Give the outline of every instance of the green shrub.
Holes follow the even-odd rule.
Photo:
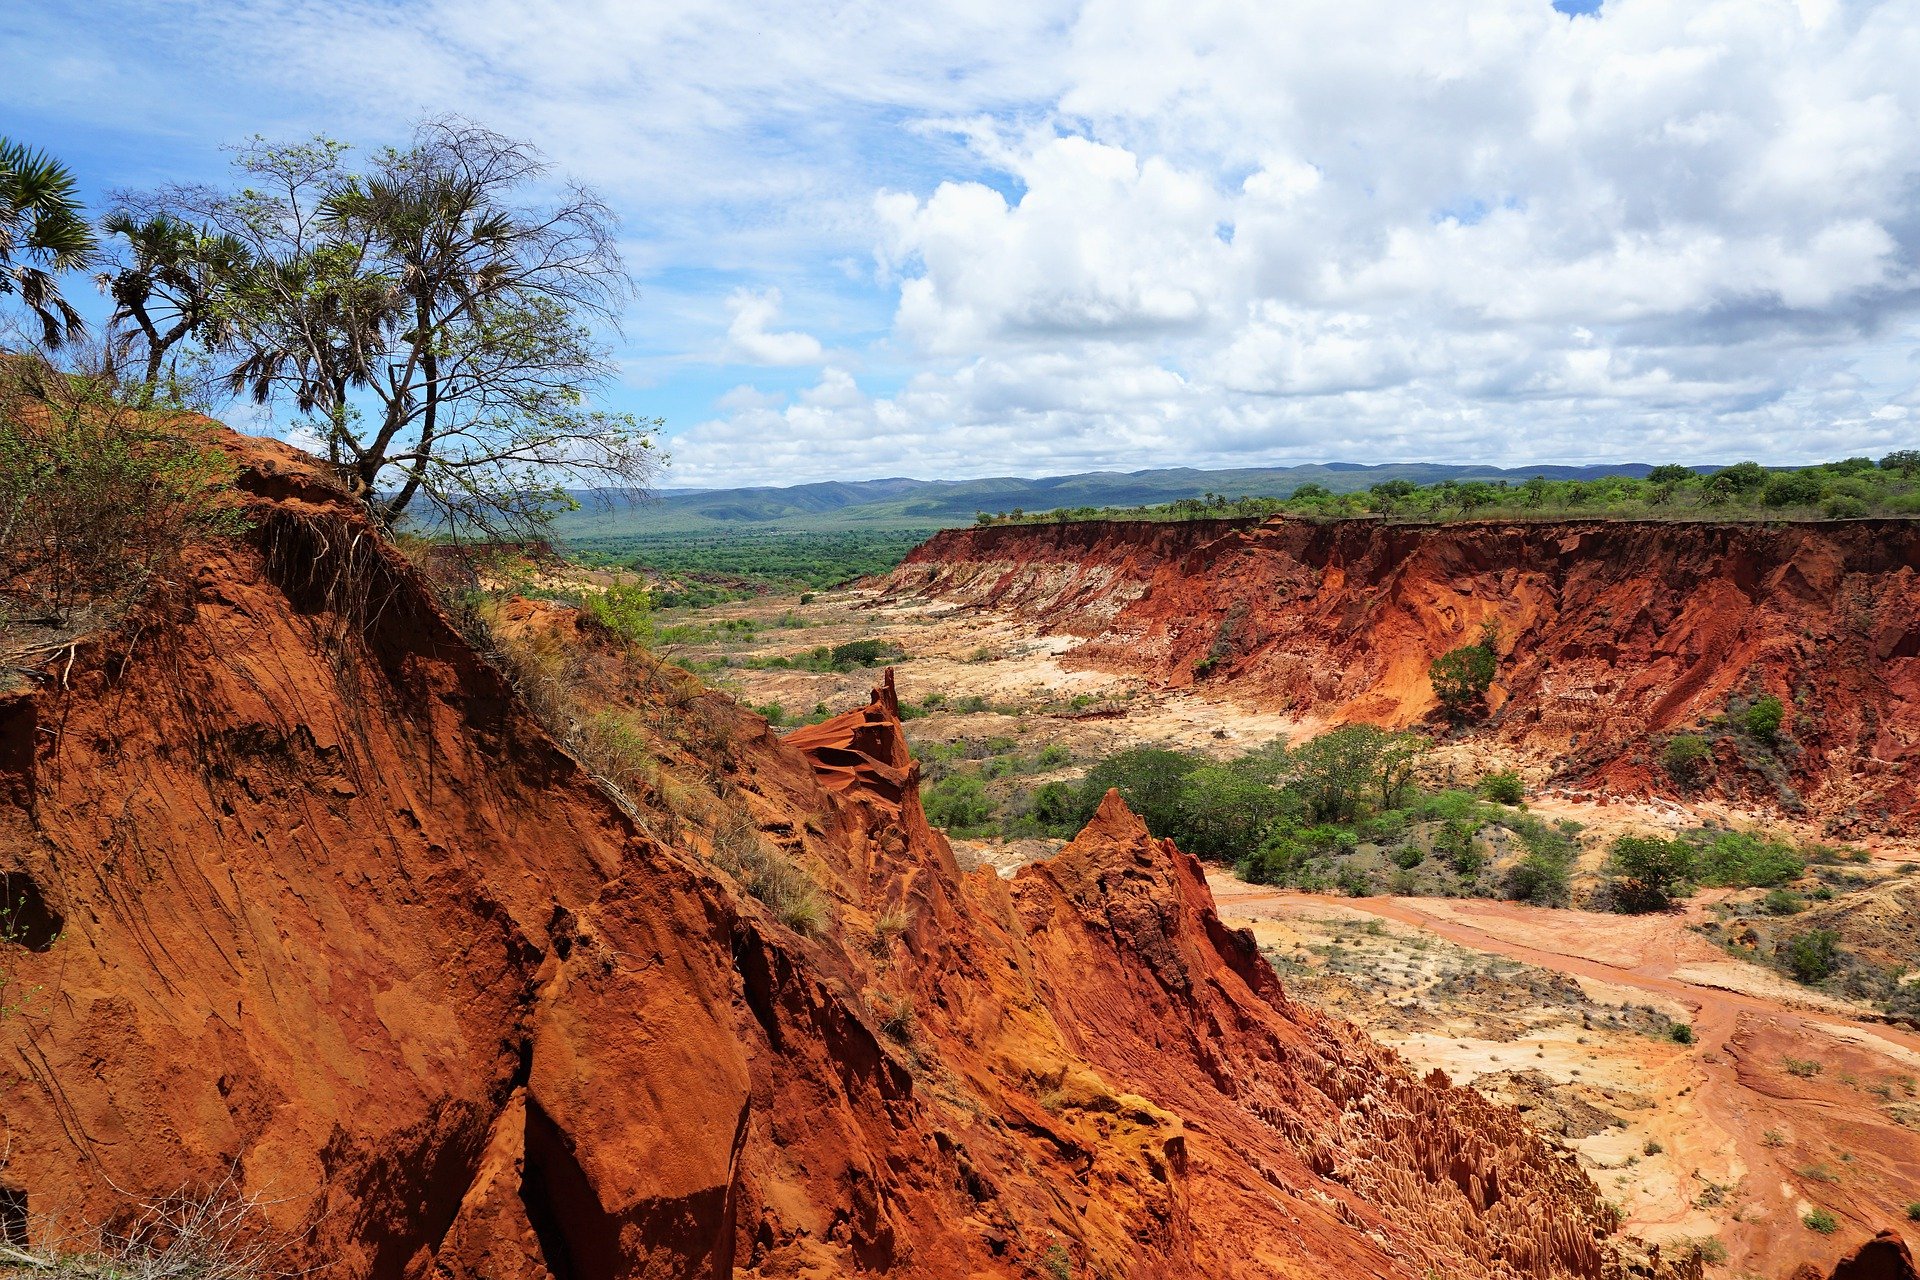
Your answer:
[[[1796,914],[1805,909],[1805,901],[1797,894],[1787,889],[1773,889],[1762,899],[1762,908],[1769,914],[1779,916]]]
[[[585,604],[588,614],[612,635],[629,646],[641,646],[651,643],[654,634],[651,593],[643,582],[617,580],[600,593],[586,597]]]
[[[1505,896],[1511,900],[1528,902],[1543,906],[1566,906],[1571,898],[1569,862],[1553,856],[1530,852],[1508,870],[1504,887]]]
[[[1811,471],[1794,471],[1773,474],[1767,481],[1762,492],[1762,502],[1769,507],[1779,508],[1812,505],[1820,501],[1825,488],[1821,478]]]
[[[65,624],[86,605],[125,603],[174,566],[185,545],[198,538],[237,535],[247,527],[243,515],[226,501],[235,469],[229,457],[213,443],[213,427],[184,415],[142,412],[123,402],[108,378],[62,372],[31,356],[10,355],[0,361],[0,568],[15,609],[29,617]],[[5,623],[6,598],[0,598],[0,625]]]
[[[1464,878],[1470,878],[1478,873],[1486,861],[1475,840],[1477,825],[1467,820],[1453,820],[1446,823],[1434,838],[1434,852],[1445,857],[1456,873]]]
[[[904,653],[898,647],[876,639],[860,639],[833,647],[829,653],[829,664],[834,671],[848,672],[858,668],[870,667],[904,658]]]
[[[1906,1211],[1906,1216],[1909,1221],[1920,1222],[1920,1201],[1908,1203]]]
[[[1652,837],[1622,836],[1615,841],[1609,865],[1611,900],[1617,909],[1629,912],[1663,911],[1693,872],[1692,853],[1681,842]]]
[[[1742,718],[1742,724],[1748,735],[1762,742],[1770,744],[1777,740],[1785,721],[1785,709],[1781,699],[1772,695],[1763,695],[1747,708]]]
[[[993,818],[994,807],[981,778],[955,773],[923,787],[922,802],[928,821],[935,826],[962,833],[986,826]]]
[[[1869,504],[1862,498],[1841,494],[1829,497],[1823,505],[1823,512],[1829,519],[1854,519],[1867,516],[1870,511]]]
[[[1838,934],[1832,929],[1814,929],[1794,937],[1788,945],[1784,959],[1789,971],[1796,980],[1809,985],[1824,981],[1838,969],[1841,957]]]
[[[1079,808],[1074,788],[1066,782],[1055,781],[1046,783],[1035,789],[1030,799],[1029,814],[1047,834],[1068,838],[1077,833],[1080,825]]]
[[[1419,866],[1425,859],[1425,853],[1416,846],[1409,844],[1396,849],[1391,856],[1391,861],[1400,869],[1409,871]]]
[[[1524,791],[1522,780],[1516,773],[1502,771],[1489,774],[1482,778],[1479,785],[1480,794],[1497,803],[1516,807],[1522,802]]]
[[[1498,657],[1494,625],[1489,622],[1483,626],[1481,638],[1474,643],[1452,649],[1433,659],[1429,667],[1429,679],[1436,697],[1443,709],[1454,719],[1465,718],[1482,705],[1497,672]]]
[[[1675,1022],[1670,1025],[1668,1031],[1669,1038],[1675,1043],[1683,1045],[1692,1045],[1695,1041],[1695,1034],[1691,1025],[1685,1023]]]
[[[1663,750],[1661,759],[1665,769],[1679,784],[1688,785],[1695,784],[1712,764],[1712,749],[1704,738],[1693,734],[1679,734],[1670,739]]]
[[[1714,837],[1697,855],[1697,875],[1701,882],[1720,887],[1779,887],[1797,879],[1805,873],[1806,861],[1793,847],[1779,842],[1763,840],[1749,833],[1727,832]]]
[[[1838,1229],[1838,1223],[1832,1214],[1825,1210],[1816,1208],[1805,1214],[1802,1219],[1804,1225],[1809,1229],[1824,1235],[1833,1235]]]
[[[1336,877],[1336,882],[1344,894],[1351,897],[1367,897],[1372,895],[1373,889],[1370,878],[1357,866],[1351,863],[1341,865]]]

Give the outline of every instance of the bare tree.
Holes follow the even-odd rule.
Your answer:
[[[592,409],[591,398],[616,372],[592,325],[614,328],[632,288],[617,251],[612,213],[591,191],[566,183],[546,202],[532,197],[551,188],[548,164],[535,148],[458,117],[423,122],[409,147],[376,152],[365,174],[348,172],[344,145],[324,139],[284,147],[255,139],[235,153],[246,184],[237,192],[181,186],[127,205],[206,226],[242,246],[251,265],[236,275],[217,306],[222,338],[234,356],[229,383],[261,403],[289,403],[311,420],[343,475],[383,518],[395,521],[423,500],[454,530],[523,535],[572,502],[568,484],[603,492],[641,487],[655,468],[654,433],[660,422]]]

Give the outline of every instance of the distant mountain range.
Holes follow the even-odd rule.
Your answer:
[[[1357,491],[1394,478],[1426,485],[1448,479],[1521,482],[1538,475],[1551,479],[1591,479],[1609,475],[1645,476],[1649,464],[1519,467],[1414,463],[1373,465],[1329,463],[1288,467],[1209,470],[1174,468],[1130,472],[1095,472],[1053,477],[935,481],[895,478],[776,487],[699,490],[663,490],[643,500],[607,506],[588,502],[582,511],[563,517],[556,532],[565,540],[744,530],[806,532],[931,530],[973,523],[977,512],[1041,511],[1064,507],[1138,506],[1212,494],[1287,497],[1302,484],[1317,483],[1335,492]]]

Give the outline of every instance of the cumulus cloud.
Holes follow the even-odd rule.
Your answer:
[[[768,328],[778,314],[782,295],[776,287],[760,291],[738,289],[729,296],[727,307],[732,317],[728,330],[728,355],[732,359],[751,364],[770,366],[816,365],[822,357],[822,346],[814,336],[799,331],[772,331]]]
[[[467,110],[541,140],[569,170],[605,188],[623,213],[646,290],[626,355],[651,372],[633,407],[667,396],[679,483],[1351,459],[1798,461],[1912,444],[1920,411],[1913,358],[1920,337],[1920,10],[1888,0],[1611,0],[1576,18],[1541,0],[1303,0],[1280,6],[1241,0],[947,0],[936,8],[699,3],[647,11],[607,0],[572,7],[563,23],[523,0],[158,5],[117,0],[118,19],[63,31],[15,18],[13,108],[49,90],[27,51],[42,45],[93,66],[114,61],[99,45],[145,25],[195,55],[143,57],[137,91],[162,139],[212,126],[180,116],[206,97],[152,81],[169,67],[205,67],[238,83],[313,85],[301,116],[396,122],[421,106]],[[715,391],[715,365],[768,367],[761,386]],[[779,369],[821,369],[803,386]],[[783,302],[805,325],[782,328]]]

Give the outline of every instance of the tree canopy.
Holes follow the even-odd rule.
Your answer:
[[[16,293],[41,326],[41,341],[50,349],[84,333],[84,319],[62,295],[57,274],[85,267],[91,260],[98,243],[79,202],[74,176],[63,164],[44,153],[0,135],[0,295]]]
[[[618,255],[613,215],[592,191],[553,181],[545,158],[531,146],[456,116],[422,122],[408,146],[373,152],[361,173],[349,167],[347,146],[324,137],[286,146],[255,138],[236,150],[237,190],[193,184],[121,196],[112,229],[128,243],[131,262],[112,278],[117,302],[145,340],[149,363],[180,338],[194,338],[227,361],[226,383],[264,405],[288,405],[301,414],[347,482],[386,520],[397,520],[424,501],[442,526],[497,536],[525,536],[554,511],[575,505],[567,485],[617,492],[642,486],[656,464],[653,435],[659,423],[594,409],[589,402],[616,370],[590,326],[615,327],[632,286]],[[163,331],[148,309],[157,298],[171,321]]]

